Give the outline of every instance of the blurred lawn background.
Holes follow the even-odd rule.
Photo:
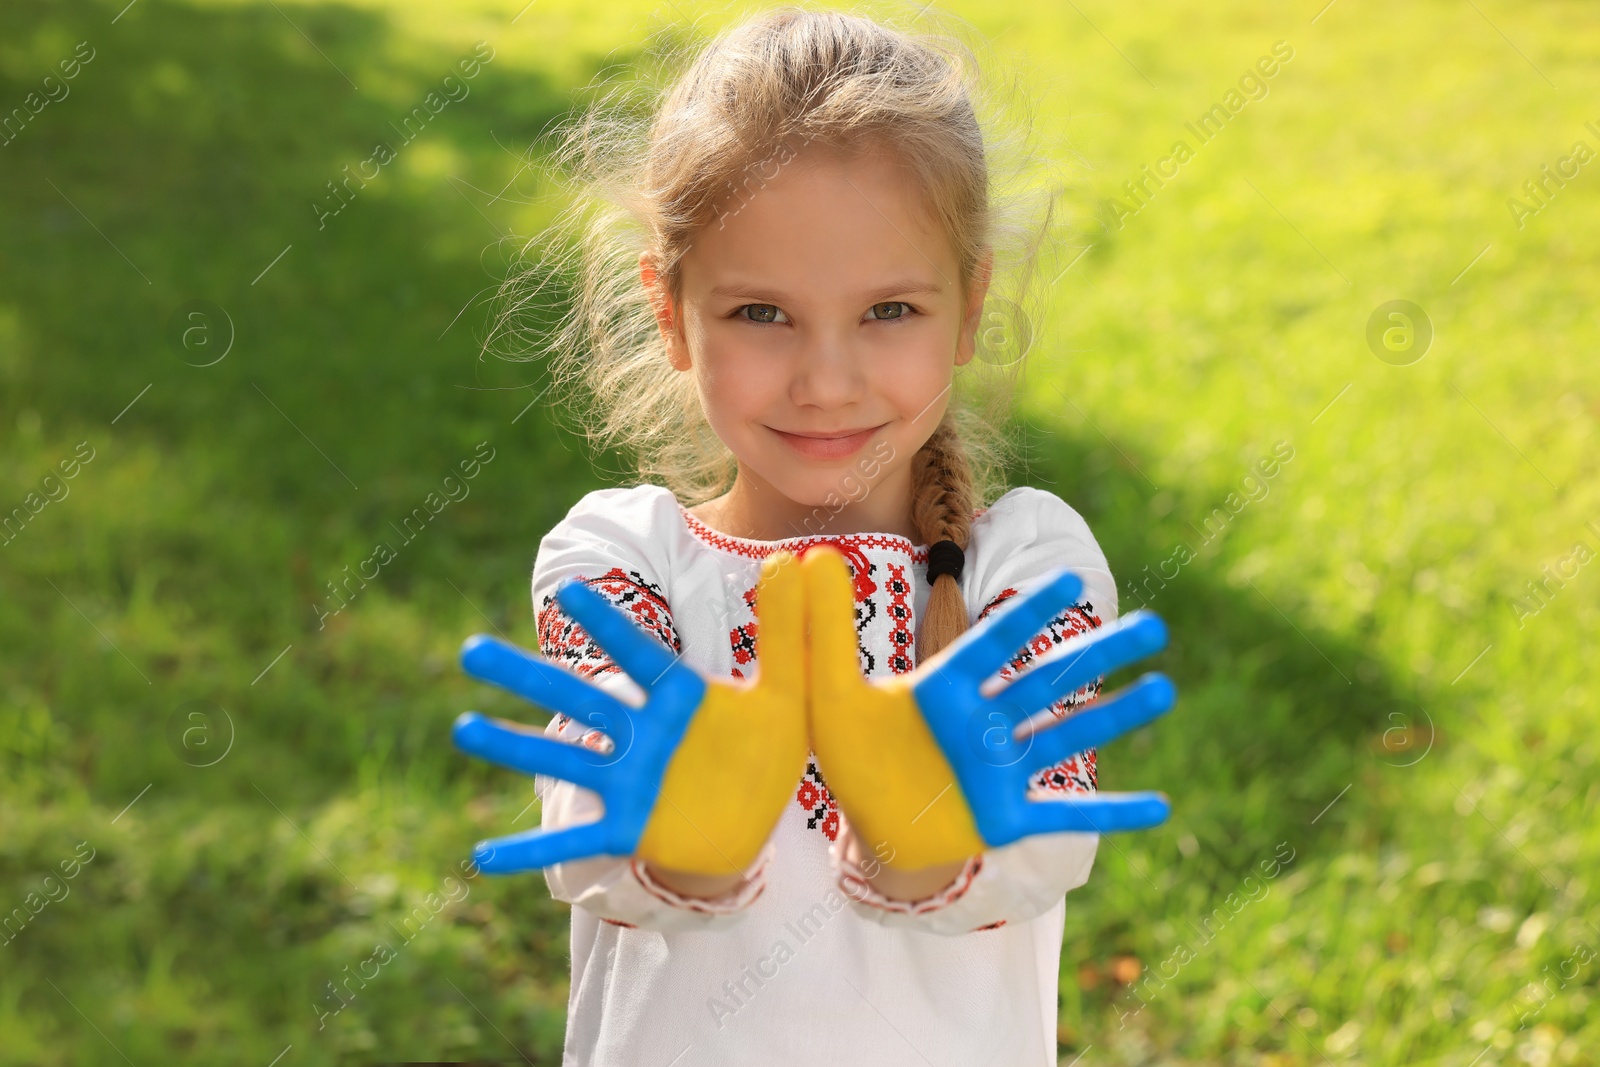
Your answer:
[[[530,783],[455,755],[447,728],[461,709],[522,716],[525,708],[463,678],[454,656],[466,634],[488,629],[534,644],[527,576],[539,538],[579,496],[623,468],[551,425],[539,366],[478,359],[488,310],[471,302],[504,273],[510,233],[532,234],[561,207],[538,168],[541,131],[670,26],[714,30],[738,13],[723,6],[525,2],[9,2],[0,7],[0,109],[10,114],[84,41],[94,58],[0,150],[0,509],[21,506],[63,460],[93,456],[0,550],[0,915],[25,907],[27,925],[0,936],[0,1064],[343,1063],[442,1058],[559,1062],[567,979],[567,915],[538,877],[471,881],[465,898],[438,906],[474,839],[535,822]],[[1030,87],[1045,151],[1060,154],[1068,217],[1017,425],[1029,455],[1012,480],[1052,488],[1086,515],[1126,589],[1226,511],[1224,528],[1149,601],[1171,624],[1178,711],[1102,752],[1102,788],[1165,788],[1175,803],[1170,826],[1103,842],[1093,877],[1069,898],[1059,1022],[1063,1064],[1545,1064],[1600,1063],[1595,641],[1600,584],[1599,368],[1600,164],[1591,161],[1520,228],[1506,202],[1582,142],[1600,151],[1600,26],[1583,3],[1056,4],[1005,1],[956,5]],[[481,42],[493,60],[321,230],[312,206]],[[493,461],[323,629],[313,607],[485,440]],[[1364,337],[1372,310],[1394,298],[1421,305],[1437,333],[1425,358],[1404,367],[1376,359]],[[1186,130],[1280,40],[1294,55],[1208,144]],[[1131,218],[1105,206],[1182,137],[1197,153]],[[215,321],[210,350],[168,343],[173,313],[195,299],[224,309],[233,345]],[[394,955],[338,1014],[327,986],[365,967],[382,942]],[[1282,441],[1293,457],[1242,507],[1246,476]]]

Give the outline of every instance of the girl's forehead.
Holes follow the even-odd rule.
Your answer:
[[[907,201],[915,209],[921,209],[922,192],[913,172],[891,147],[875,150],[863,145],[847,150],[825,145],[808,145],[792,153],[781,153],[746,171],[735,184],[734,198],[752,199],[756,190],[774,190],[794,196],[836,196],[841,188],[871,189],[879,195]]]
[[[757,173],[722,200],[715,218],[698,233],[683,265],[699,290],[722,290],[752,283],[817,291],[839,290],[850,292],[894,282],[946,284],[953,275],[955,253],[929,211],[919,183],[890,153],[843,156],[832,151],[797,156],[782,166]]]

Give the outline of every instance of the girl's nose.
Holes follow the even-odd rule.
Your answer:
[[[866,381],[860,356],[842,338],[820,338],[803,347],[796,355],[790,390],[794,404],[829,409],[842,407],[860,400],[865,393]]]

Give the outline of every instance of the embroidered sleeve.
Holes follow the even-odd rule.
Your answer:
[[[661,587],[647,580],[637,569],[612,566],[597,577],[575,576],[624,612],[645,631],[655,636],[671,651],[681,653],[682,647]],[[564,612],[551,592],[541,596],[536,609],[538,648],[541,654],[580,675],[594,679],[610,675],[621,676],[620,669],[579,624]],[[578,742],[594,747],[608,743],[598,731],[591,730],[581,736]],[[558,729],[570,721],[566,715],[557,713]]]
[[[609,500],[626,504],[630,498],[594,493],[543,539],[533,573],[532,590],[539,652],[625,703],[637,706],[645,699],[643,691],[559,604],[554,595],[563,580],[582,580],[674,653],[683,649],[659,575],[665,564],[651,565],[650,553],[661,547],[648,531],[629,530],[614,514],[589,504]],[[773,848],[771,841],[744,873],[744,881],[719,899],[683,897],[654,880],[647,868],[633,857],[602,856],[550,866],[544,873],[553,898],[584,908],[614,926],[659,930],[708,930],[735,923],[764,889]],[[600,795],[566,781],[538,774],[534,791],[541,802],[540,827],[547,832],[598,820],[604,812]],[[606,753],[613,743],[606,734],[558,712],[545,728],[545,735]]]
[[[1028,666],[1055,646],[1104,625],[1091,601],[1084,600],[1056,615],[998,675],[1003,679],[1010,679],[1023,672]],[[1097,787],[1096,751],[1091,748],[1070,757],[1053,766],[1041,769],[1031,782],[1032,790],[1059,793],[1093,793]],[[1101,693],[1103,680],[1098,678],[1053,704],[1050,709],[1056,720],[1060,720],[1088,703]],[[985,618],[1018,592],[1008,587],[991,599],[979,613],[978,620]]]

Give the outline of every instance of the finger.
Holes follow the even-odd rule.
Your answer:
[[[1087,795],[1064,800],[1039,800],[1024,804],[1020,822],[1023,835],[1069,831],[1103,833],[1125,832],[1150,828],[1165,822],[1171,812],[1166,796],[1157,792],[1131,792]]]
[[[810,666],[814,697],[822,687],[835,694],[855,683],[863,684],[855,625],[855,605],[853,584],[843,555],[832,547],[822,546],[807,552],[801,563],[806,579],[807,616],[810,632]]]
[[[1160,618],[1148,612],[1136,611],[1083,637],[1068,642],[1059,653],[1036,665],[995,695],[994,700],[1020,719],[1032,715],[1108,673],[1161,650],[1167,643],[1167,629]]]
[[[976,685],[1008,664],[1020,648],[1043,629],[1047,623],[1064,609],[1073,605],[1082,589],[1082,581],[1070,571],[1063,569],[1054,573],[1036,588],[1007,602],[994,614],[962,635],[949,649],[941,671]]]
[[[469,675],[498,686],[550,711],[562,713],[593,728],[605,728],[627,712],[626,706],[597,686],[550,661],[487,635],[479,634],[468,638],[462,647],[461,660],[463,668]]]
[[[1176,690],[1170,680],[1159,673],[1149,673],[1112,696],[1035,732],[1027,752],[1027,766],[1034,769],[1050,766],[1086,749],[1098,747],[1128,731],[1144,725],[1168,711],[1174,705]]]
[[[455,721],[451,735],[457,748],[466,753],[529,775],[540,774],[568,781],[598,792],[608,777],[608,768],[617,761],[580,745],[550,739],[541,735],[510,728],[475,712],[464,712]]]
[[[679,657],[655,637],[646,632],[623,612],[586,583],[576,578],[567,578],[558,589],[556,596],[560,605],[614,661],[623,671],[648,692],[666,677],[688,669],[681,664]]]
[[[756,597],[757,630],[756,653],[759,673],[758,684],[784,692],[803,692],[805,666],[804,619],[804,578],[797,558],[789,552],[779,552],[768,556],[763,562]]]
[[[474,849],[473,860],[485,874],[509,874],[608,853],[608,829],[602,820],[554,831],[533,830],[479,842]]]

